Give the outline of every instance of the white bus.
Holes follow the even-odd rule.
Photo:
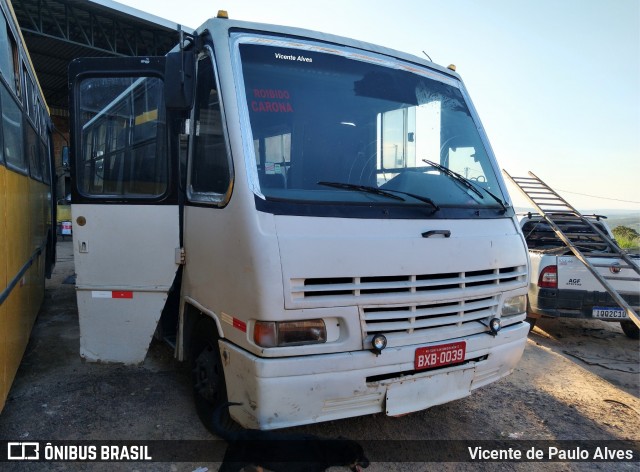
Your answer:
[[[77,59],[70,67],[72,118],[72,212],[82,357],[92,361],[142,363],[154,334],[172,340],[177,358],[191,363],[196,407],[206,426],[216,406],[228,400],[243,404],[230,412],[232,419],[246,427],[270,429],[382,412],[395,417],[460,398],[511,373],[523,353],[529,326],[525,322],[528,264],[526,245],[490,145],[461,80],[453,70],[401,52],[345,38],[295,28],[234,21],[219,16],[208,21],[166,56],[118,59]]]

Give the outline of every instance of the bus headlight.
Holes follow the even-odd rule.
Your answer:
[[[502,309],[502,316],[510,316],[523,313],[526,311],[526,295],[520,295],[507,299],[504,303]]]
[[[256,321],[254,325],[254,330],[253,334],[254,342],[259,346],[267,348],[323,343],[326,342],[327,334],[325,323],[321,318],[312,320],[277,322]]]

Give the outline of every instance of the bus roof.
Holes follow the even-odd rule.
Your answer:
[[[211,18],[196,30],[200,33],[205,31],[215,32],[219,34],[221,29],[263,33],[273,33],[290,37],[299,37],[303,39],[310,39],[333,44],[348,46],[356,49],[360,49],[422,65],[439,71],[460,80],[460,76],[453,70],[434,63],[424,58],[379,45],[346,37],[295,27],[234,20],[223,18]]]

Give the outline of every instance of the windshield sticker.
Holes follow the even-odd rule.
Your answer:
[[[303,50],[311,53],[318,52],[326,54],[341,56],[350,59],[385,66],[390,68],[403,70],[436,80],[456,88],[460,87],[459,81],[444,74],[397,59],[392,58],[388,56],[382,57],[373,53],[369,54],[364,54],[356,50],[346,46],[338,48],[333,48],[311,42],[294,41],[285,39],[256,36],[245,33],[235,33],[231,35],[237,43],[267,45],[280,48],[295,49],[299,50],[299,53],[293,53],[289,52],[285,54],[279,52],[274,54],[276,59],[285,60],[307,62],[313,62],[312,58],[303,54]]]
[[[274,56],[276,59],[293,61],[306,62],[310,63],[314,61],[312,58],[301,55],[295,56],[297,55],[276,53],[275,52]]]
[[[266,112],[267,113],[273,112],[278,113],[290,113],[294,111],[289,101],[291,97],[289,91],[285,90],[271,89],[266,89],[254,88],[252,95],[251,108],[253,112],[260,113]]]

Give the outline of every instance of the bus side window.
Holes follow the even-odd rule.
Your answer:
[[[18,49],[17,44],[13,35],[9,28],[4,15],[0,14],[0,71],[10,89],[20,97],[20,80],[18,54]]]
[[[34,121],[34,109],[35,105],[34,100],[34,89],[35,87],[33,81],[29,75],[27,71],[27,66],[23,62],[22,69],[22,74],[24,85],[23,89],[25,93],[23,101],[25,108],[25,110],[29,117]]]
[[[0,12],[0,74],[5,81],[0,80],[0,94],[1,114],[0,133],[3,137],[0,155],[0,163],[3,159],[9,167],[22,172],[26,171],[27,165],[23,151],[22,126],[22,113],[20,107],[15,98],[9,90],[15,93],[20,99],[20,90],[18,48],[14,37],[4,16]]]
[[[42,180],[42,163],[39,144],[40,140],[36,132],[30,124],[26,124],[26,128],[27,132],[26,137],[27,152],[29,157],[29,164],[31,177],[38,180]]]
[[[214,72],[212,58],[210,54],[201,58],[198,63],[196,99],[194,110],[194,118],[195,128],[192,135],[191,159],[189,171],[189,198],[193,201],[221,204],[225,202],[226,196],[229,192],[231,183],[231,170],[223,127],[223,120]]]
[[[28,168],[23,150],[22,112],[11,93],[5,88],[4,84],[0,83],[0,102],[2,106],[1,114],[2,116],[2,134],[4,138],[3,147],[5,161],[8,166],[16,170],[24,172]]]

